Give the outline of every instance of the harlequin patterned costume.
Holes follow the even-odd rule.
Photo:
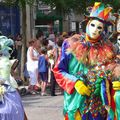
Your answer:
[[[114,57],[114,53],[112,51],[111,43],[110,45],[102,40],[99,41],[95,44],[89,44],[91,43],[85,41],[85,39],[83,35],[77,35],[78,38],[79,36],[79,40],[72,43],[70,43],[71,41],[70,39],[66,40],[63,45],[62,49],[62,53],[54,69],[55,76],[58,83],[65,91],[64,98],[65,96],[64,114],[69,116],[69,120],[74,120],[74,115],[75,113],[79,108],[81,115],[85,116],[84,115],[84,114],[89,112],[90,111],[93,117],[96,118],[96,116],[99,116],[99,114],[103,114],[103,117],[106,113],[106,111],[102,104],[107,105],[111,104],[110,103],[110,99],[109,90],[107,92],[106,90],[109,84],[109,80],[107,78],[107,72],[103,71],[96,70],[96,66],[104,66],[104,65],[109,63],[111,59],[115,58]],[[91,97],[83,96],[77,93],[75,89],[74,88],[75,83],[78,79],[82,80],[86,84],[92,87],[93,91],[91,95]],[[99,95],[94,95],[95,87],[95,83],[100,80],[98,79],[103,79],[101,83],[101,90]],[[69,44],[72,44],[72,48],[69,47]],[[95,56],[90,56],[93,55]]]
[[[105,40],[103,35],[102,34],[95,40],[89,38],[88,34],[83,34],[79,35],[77,34],[65,40],[62,47],[61,55],[58,60],[54,68],[54,74],[56,79],[58,83],[64,90],[64,109],[63,113],[64,113],[65,120],[103,120],[107,119],[112,120],[114,119],[114,111],[112,108],[115,104],[111,104],[113,100],[111,97],[112,91],[110,91],[111,85],[111,71],[105,69],[105,67],[112,63],[114,60],[115,56],[112,44],[108,41]],[[84,85],[88,87],[91,91],[90,95],[86,93],[82,90],[84,89]],[[79,92],[77,91],[76,87],[80,87]],[[101,5],[100,3],[96,3],[97,7]],[[79,86],[75,85],[79,82],[80,82]]]

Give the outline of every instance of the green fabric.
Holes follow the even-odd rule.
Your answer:
[[[85,67],[85,65],[79,62],[78,61],[74,56],[73,56],[70,61],[69,64],[69,66],[68,71],[69,69],[69,74],[71,74],[75,76],[79,79],[83,81],[84,81],[84,79],[80,74],[86,75],[88,73],[88,69],[89,68]],[[74,68],[74,69],[73,70],[73,68]]]
[[[108,113],[109,118],[110,120],[114,120],[114,113],[112,109],[110,108],[109,112]],[[117,118],[117,120],[118,120],[118,119]]]
[[[104,4],[101,4],[101,8],[100,6],[98,9],[99,14],[101,12],[105,9]]]
[[[86,96],[83,96],[79,94],[75,89],[74,92],[72,94],[68,94],[66,91],[64,94],[64,116],[67,112],[68,114],[69,120],[75,120],[74,115],[75,117],[75,113],[77,110],[78,108],[81,112],[83,111],[85,107],[84,104],[83,104],[86,98]],[[88,70],[85,66],[85,65],[79,62],[74,58],[76,57],[72,57],[69,63],[69,66],[68,70],[69,68],[69,73],[75,76],[79,79],[83,81],[84,81],[84,78],[80,76],[79,72],[83,74],[87,74]]]
[[[84,96],[80,95],[74,88],[74,92],[71,94],[67,94],[69,93],[65,92],[64,97],[64,110],[63,112],[65,116],[67,112],[69,119],[70,120],[75,120],[75,117],[74,119],[76,111],[79,110],[81,114],[84,114],[84,112],[86,109],[85,101],[86,101],[87,96]],[[90,69],[88,65],[86,68],[85,64],[84,64],[80,62],[78,62],[78,60],[73,56],[72,56],[69,62],[68,70],[69,74],[73,75],[79,79],[77,80],[80,80],[84,82],[86,85],[86,83],[89,84],[88,81],[89,78],[87,78],[85,77],[89,75],[88,72],[88,68]],[[100,86],[102,79],[98,77],[96,82],[91,84],[96,84],[94,85],[93,86],[95,91],[91,94],[96,94],[97,96],[95,97],[100,96]],[[102,108],[101,104],[100,106],[98,106],[101,110]],[[89,99],[90,100],[92,99],[92,95]],[[88,108],[88,109],[92,109],[90,108],[92,107]],[[88,105],[87,107],[89,107]],[[92,103],[91,104],[92,106]]]
[[[103,78],[98,77],[96,82],[95,83],[95,89],[94,94],[96,95],[100,95],[101,87],[101,83],[103,79]]]
[[[120,120],[120,90],[118,91],[116,91],[115,93],[114,100],[115,98],[116,108],[116,112],[117,120]]]
[[[63,111],[65,116],[66,112],[68,113],[69,120],[75,120],[74,115],[75,117],[75,111],[76,113],[77,109],[81,109],[79,110],[82,111],[84,107],[84,105],[85,104],[83,104],[86,97],[84,96],[82,96],[75,91],[73,92],[75,93],[71,94],[71,95],[66,92],[64,94],[64,111]],[[81,106],[82,104],[83,106]]]

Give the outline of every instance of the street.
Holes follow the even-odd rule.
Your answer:
[[[63,120],[63,95],[59,95],[54,97],[50,96],[46,96],[34,95],[26,95],[28,96],[24,96],[23,95],[22,100],[26,114],[27,114],[28,120]]]

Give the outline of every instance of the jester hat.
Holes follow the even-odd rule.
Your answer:
[[[99,2],[95,2],[94,7],[93,5],[92,10],[90,14],[90,18],[97,18],[101,20],[106,22],[109,21],[110,17],[109,19],[110,16],[109,16],[112,9],[112,7],[106,7],[105,9],[105,5],[103,3]]]

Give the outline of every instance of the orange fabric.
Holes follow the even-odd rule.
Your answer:
[[[76,111],[75,116],[75,120],[82,120],[81,116],[79,111]]]
[[[99,38],[97,39],[91,39],[86,33],[86,37],[85,40],[91,42],[91,43],[95,43],[98,42]]]
[[[68,115],[67,113],[64,118],[64,120],[69,120]]]
[[[56,80],[60,87],[62,87],[67,93],[72,94],[74,90],[74,88],[75,82],[73,82],[67,78],[64,77],[59,71],[58,67],[54,67],[53,71],[54,73],[54,77],[55,75]],[[73,87],[72,88],[72,86],[73,86]]]
[[[56,79],[56,80],[60,87],[64,89],[68,94],[72,94],[74,92],[74,88],[75,82],[73,82],[67,78],[64,77],[61,73],[58,68],[58,65],[60,61],[59,58],[60,60],[61,54],[60,57],[59,57],[55,66],[53,69],[54,75]]]

